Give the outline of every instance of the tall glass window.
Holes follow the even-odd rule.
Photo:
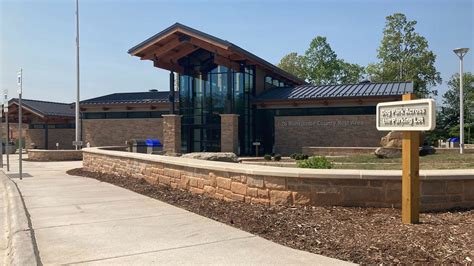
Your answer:
[[[218,65],[207,73],[180,75],[179,81],[180,109],[180,113],[182,116],[182,152],[211,151],[220,151],[220,114],[228,112],[239,114],[239,145],[241,154],[247,154],[252,151],[251,142],[252,144],[254,132],[252,113],[250,101],[251,97],[255,92],[254,88],[255,80],[253,67],[242,67],[241,71],[226,68],[228,67]]]

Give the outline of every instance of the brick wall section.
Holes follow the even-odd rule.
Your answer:
[[[30,148],[32,143],[34,143],[35,147],[40,148],[38,149],[43,149],[45,148],[44,139],[45,132],[44,129],[27,129],[26,132],[25,136],[26,148]]]
[[[379,147],[380,139],[387,133],[376,130],[376,126],[375,115],[334,115],[332,116],[285,116],[275,117],[275,151],[284,155],[288,155],[297,152],[302,152],[302,147],[312,146],[317,147]]]
[[[73,150],[45,150],[33,149],[29,149],[28,152],[28,160],[33,161],[65,161],[82,160],[82,152],[80,149],[79,151]]]
[[[286,204],[323,206],[328,205],[374,207],[400,207],[401,201],[401,181],[385,177],[375,177],[371,179],[351,178],[338,178],[334,176],[330,178],[316,177],[309,178],[246,174],[241,165],[226,163],[226,169],[241,168],[240,172],[213,170],[217,167],[204,168],[207,162],[202,162],[200,167],[189,166],[189,159],[174,158],[172,163],[161,161],[162,156],[150,155],[129,155],[125,153],[115,151],[111,154],[105,154],[113,151],[103,151],[99,153],[86,149],[84,153],[83,165],[86,170],[112,174],[134,178],[143,178],[154,185],[162,185],[186,190],[198,194],[206,194],[212,197],[229,201],[239,201],[269,205]],[[474,177],[455,179],[447,176],[445,180],[435,180],[421,179],[421,207],[422,211],[435,210],[442,210],[452,208],[474,208]],[[151,156],[152,160],[141,159],[146,157],[134,158],[133,156]],[[182,165],[176,165],[176,160],[184,160]],[[282,167],[280,172],[286,170]]]
[[[15,140],[17,140],[19,136],[18,131],[18,124],[16,123],[11,123],[10,121],[9,125],[12,139]],[[1,125],[2,135],[3,139],[6,139],[7,129],[6,124],[4,121]],[[27,123],[23,123],[22,126],[23,130],[22,135],[25,136],[26,134],[26,130],[28,129],[28,125]]]
[[[181,149],[181,115],[175,115],[171,114],[169,115],[163,115],[163,120],[164,118],[163,125],[163,151],[174,153],[180,153]]]
[[[74,149],[74,147],[72,143],[75,139],[75,129],[74,129],[68,128],[70,129],[49,129],[48,132],[48,149],[53,150],[51,149],[56,149],[56,143],[59,143],[59,149]]]
[[[56,149],[56,143],[59,143],[59,149],[73,149],[72,143],[75,138],[75,129],[57,129],[49,128],[48,131],[48,145],[47,149],[51,150]],[[31,143],[35,144],[36,148],[41,149],[45,149],[45,129],[27,129],[25,135],[26,147],[30,148]]]
[[[239,126],[238,121],[239,115],[235,114],[221,114],[221,152],[229,152],[238,153],[238,140]]]
[[[83,120],[82,128],[83,132],[84,143],[85,145],[88,141],[92,147],[99,146],[108,146],[125,145],[125,141],[129,140],[133,138],[139,139],[156,138],[162,141],[163,137],[163,118],[155,118],[153,119],[87,119]]]

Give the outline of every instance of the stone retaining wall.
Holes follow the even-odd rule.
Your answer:
[[[28,152],[28,160],[33,161],[67,161],[82,160],[82,156],[83,156],[82,150],[47,150],[33,149],[29,149]]]
[[[206,161],[155,155],[138,154],[90,148],[84,150],[84,156],[83,165],[86,170],[136,178],[143,178],[152,184],[187,190],[197,194],[206,194],[215,198],[231,201],[241,201],[262,204],[297,204],[378,207],[400,207],[401,199],[401,171],[350,170],[337,170],[301,169],[248,165]],[[421,207],[422,211],[456,208],[474,208],[474,169],[467,170],[433,171],[421,174]]]

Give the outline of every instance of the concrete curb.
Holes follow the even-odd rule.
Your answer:
[[[0,171],[0,180],[5,190],[7,207],[6,213],[7,219],[7,241],[8,241],[4,265],[39,265],[41,264],[37,255],[34,243],[34,234],[24,204],[22,196],[14,181],[7,177],[3,171]]]

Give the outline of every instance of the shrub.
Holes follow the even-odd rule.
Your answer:
[[[265,154],[264,157],[265,160],[270,161],[272,158],[273,157],[269,154]]]
[[[292,153],[290,156],[291,159],[295,159],[297,155],[297,153]]]
[[[315,156],[307,159],[302,160],[297,162],[297,166],[300,168],[304,168],[323,169],[331,169],[333,165],[332,164],[326,157]]]
[[[308,155],[303,154],[299,153],[295,153],[292,158],[296,160],[303,160],[308,159]]]
[[[282,157],[281,154],[275,154],[273,158],[275,161],[280,161]]]

